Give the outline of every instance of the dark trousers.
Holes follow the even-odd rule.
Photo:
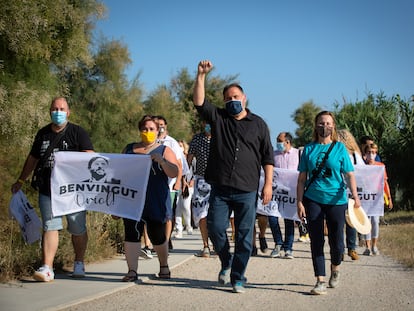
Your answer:
[[[305,197],[303,202],[305,207],[311,244],[312,259],[315,276],[326,276],[325,265],[324,244],[325,240],[324,231],[324,221],[325,219],[328,229],[328,240],[330,248],[331,264],[336,265],[340,265],[344,248],[344,234],[343,236],[345,221],[345,211],[347,207],[347,204],[339,205],[334,205],[320,204]]]

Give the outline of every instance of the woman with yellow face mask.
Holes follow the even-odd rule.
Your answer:
[[[161,145],[156,141],[159,129],[158,123],[154,117],[146,115],[140,120],[138,125],[140,133],[141,141],[128,144],[124,149],[122,153],[133,154],[151,154],[152,164],[148,181],[145,203],[142,216],[139,222],[129,219],[124,219],[125,237],[124,247],[128,270],[122,281],[129,282],[137,280],[138,259],[141,248],[141,239],[144,229],[144,225],[146,225],[149,237],[157,254],[160,266],[160,270],[157,276],[164,279],[170,279],[170,271],[168,265],[168,241],[165,234],[166,232],[165,226],[167,221],[172,219],[172,213],[168,183],[168,177],[173,178],[177,176],[178,172],[178,166],[176,157],[173,151],[167,146]]]

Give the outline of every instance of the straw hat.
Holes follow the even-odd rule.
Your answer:
[[[356,229],[359,233],[364,234],[368,234],[371,230],[371,223],[362,207],[356,208],[354,208],[355,202],[353,199],[349,199],[348,204],[348,209],[347,209],[345,214],[346,222],[347,222],[349,226]]]

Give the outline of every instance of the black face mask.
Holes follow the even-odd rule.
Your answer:
[[[324,138],[329,137],[327,136],[331,136],[333,128],[332,127],[322,126],[318,126],[316,129],[317,132],[319,136],[320,136]]]

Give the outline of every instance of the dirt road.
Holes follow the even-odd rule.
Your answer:
[[[216,280],[220,265],[217,257],[208,259],[195,257],[172,270],[172,279],[163,281],[152,279],[107,296],[70,307],[63,310],[82,310],[93,311],[116,310],[233,310],[379,310],[414,310],[414,271],[406,269],[392,260],[382,255],[373,257],[360,256],[360,260],[352,261],[347,255],[341,267],[340,285],[334,289],[328,288],[328,294],[324,296],[315,296],[308,294],[315,282],[310,256],[309,243],[294,243],[294,259],[273,259],[268,256],[270,252],[251,258],[246,273],[248,280],[245,294],[233,294],[229,286],[219,286]],[[362,253],[363,249],[359,247],[358,252]],[[327,272],[329,266],[327,261]]]

